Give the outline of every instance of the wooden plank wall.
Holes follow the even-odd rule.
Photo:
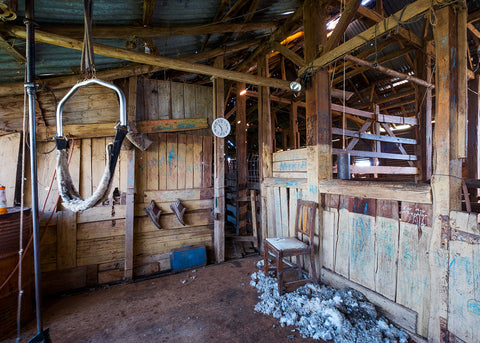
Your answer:
[[[170,269],[169,253],[171,249],[192,245],[205,245],[211,261],[213,243],[213,223],[210,212],[213,207],[212,172],[213,140],[206,130],[196,130],[185,133],[149,134],[154,144],[144,152],[136,150],[135,180],[134,275],[139,276]],[[47,294],[122,280],[124,276],[125,256],[125,235],[128,150],[121,150],[111,190],[118,188],[121,197],[112,200],[112,193],[105,202],[78,214],[60,208],[52,214],[58,195],[56,180],[52,185],[50,198],[46,201],[45,212],[41,220],[41,245],[43,286]],[[142,120],[192,118],[212,118],[212,93],[209,87],[142,79],[138,82],[137,103],[141,105],[136,116]],[[87,197],[95,191],[105,167],[105,146],[113,137],[71,140],[73,153],[69,168],[72,178],[82,197]],[[118,120],[118,101],[115,94],[95,86],[92,91],[80,90],[65,108],[65,124],[100,122],[114,122]],[[44,204],[56,164],[54,142],[38,142],[37,150],[45,154],[37,154],[39,203]],[[150,221],[143,210],[153,199],[163,211],[160,222],[164,230],[158,230]],[[179,198],[186,208],[185,226],[179,223],[169,206]],[[42,96],[51,98],[42,110],[46,116],[48,124],[54,124],[53,94],[42,91]],[[30,198],[29,185],[26,185],[26,199]],[[58,98],[66,90],[55,92]],[[47,223],[49,215],[53,214],[47,228]]]
[[[145,78],[139,78],[137,92],[144,95],[137,97],[137,120],[153,120],[170,119],[203,118],[207,117],[212,118],[213,109],[212,92],[211,88],[205,86],[171,82],[172,81],[152,80]]]
[[[104,87],[93,85],[81,88],[68,101],[65,105],[63,111],[63,124],[67,125],[71,124],[117,122],[119,119],[119,104],[118,97],[113,90]],[[37,131],[41,132],[43,128],[47,126],[54,127],[56,123],[55,117],[56,105],[67,93],[70,89],[60,89],[51,91],[44,90],[36,93],[36,111]],[[2,97],[0,103],[0,113],[2,113],[2,118],[0,130],[10,131],[15,130],[21,132],[23,119],[24,96]]]
[[[351,197],[336,195],[325,195],[325,200],[322,253],[325,268],[338,274],[351,281],[377,293],[417,313],[417,322],[410,323],[407,328],[426,337],[428,326],[429,279],[427,250],[431,232],[432,205]]]
[[[428,327],[429,292],[428,245],[432,229],[432,205],[401,201],[372,199],[331,194],[322,194],[321,212],[319,230],[315,237],[322,237],[322,241],[315,240],[318,261],[323,261],[322,275],[326,277],[325,281],[337,284],[342,277],[351,287],[355,286],[386,309],[385,315],[393,317],[404,327],[415,334],[426,336]],[[273,178],[264,181],[267,198],[267,233],[269,237],[293,235],[294,218],[296,198],[307,197],[315,182],[309,178],[308,169],[307,148],[273,153]],[[309,270],[308,264],[303,267]]]
[[[159,264],[152,260],[152,256],[165,257],[171,249],[178,248],[189,245],[205,245],[210,258],[213,251],[213,219],[210,212],[213,206],[212,171],[212,137],[171,133],[155,137],[151,137],[154,143],[146,152],[137,152],[136,176],[137,181],[146,180],[137,183],[135,208],[134,251],[134,275],[141,275],[147,271],[156,272],[169,268],[169,261]],[[160,219],[161,230],[155,227],[143,210],[153,200],[162,212]],[[186,227],[180,223],[170,207],[178,198],[187,209],[184,218]]]
[[[4,136],[0,136],[0,146],[3,147],[0,151],[0,160],[3,166],[4,165],[10,166],[7,168],[0,168],[0,185],[3,185],[7,188],[5,189],[7,202],[7,207],[11,207],[14,205],[15,191],[16,193],[17,167],[19,162],[19,152],[21,148],[21,133],[13,133]]]
[[[471,213],[452,211],[450,213],[450,226],[452,230],[458,230],[477,237],[476,243],[459,240],[449,241],[449,281],[448,296],[449,300],[448,307],[448,330],[459,339],[466,342],[472,342],[477,341],[480,336],[480,242],[478,239],[480,232],[478,225],[479,219],[477,213]]]

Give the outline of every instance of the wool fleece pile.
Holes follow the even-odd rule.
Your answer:
[[[277,280],[270,276],[265,276],[262,270],[252,274],[250,285],[258,289],[260,301],[255,307],[256,311],[278,318],[281,326],[295,326],[302,336],[342,343],[352,342],[379,343],[408,342],[409,335],[402,330],[395,327],[384,317],[378,315],[374,305],[368,301],[362,293],[350,288],[337,289],[324,285],[316,285],[309,283],[293,292],[279,295],[277,285]],[[257,264],[258,269],[262,267],[263,260]]]

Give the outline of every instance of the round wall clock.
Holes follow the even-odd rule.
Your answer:
[[[212,131],[214,135],[220,138],[224,138],[225,137],[230,133],[231,127],[231,126],[228,120],[224,118],[217,118],[212,124]]]

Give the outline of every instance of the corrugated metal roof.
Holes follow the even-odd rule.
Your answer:
[[[211,24],[218,10],[220,0],[182,0],[168,1],[156,0],[152,20],[154,26],[166,27],[170,26]],[[143,0],[110,1],[106,0],[95,0],[93,7],[93,25],[109,25],[113,26],[124,25],[132,26],[141,25],[143,12]],[[83,0],[35,0],[35,20],[40,26],[45,25],[83,25]],[[37,75],[62,74],[68,74],[79,68],[81,52],[44,44],[36,44],[36,71]],[[176,58],[194,54],[199,51],[205,39],[204,35],[196,36],[177,36],[153,40],[162,56]],[[299,5],[299,0],[260,0],[253,21],[266,21],[279,20],[285,18],[284,13],[295,10]],[[1,48],[0,51],[0,83],[19,81],[23,79],[24,66],[19,64]],[[97,70],[114,67],[123,63],[123,61],[96,55],[95,59]],[[236,37],[236,42],[266,35],[270,31],[262,30],[252,32],[242,33]],[[211,35],[207,49],[233,43],[232,41],[224,42],[220,35]],[[19,5],[16,24],[21,25],[25,12],[25,2],[21,1]],[[124,40],[94,40],[98,42],[117,47],[124,47]],[[21,51],[25,51],[25,42],[19,39],[10,41]],[[231,19],[227,22],[243,22],[243,17],[239,16]],[[236,1],[231,1],[229,6],[233,5]]]

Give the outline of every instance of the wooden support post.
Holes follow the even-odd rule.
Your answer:
[[[319,250],[322,245],[322,236],[321,223],[323,223],[323,212],[321,208],[321,195],[318,191],[318,184],[321,179],[332,179],[332,164],[331,129],[332,123],[331,116],[329,75],[327,70],[320,69],[313,75],[311,88],[306,90],[306,120],[307,130],[306,141],[308,146],[307,155],[307,176],[308,188],[304,198],[315,201],[319,204],[316,226],[318,241],[314,242],[316,249],[316,261],[317,275],[319,275],[323,265],[322,254]],[[320,1],[306,0],[304,4],[305,58],[308,64],[316,57],[319,45],[325,46],[327,37],[326,32],[326,6]]]
[[[431,179],[432,171],[432,92],[431,88],[427,88],[417,85],[415,98],[416,102],[416,111],[419,122],[417,129],[417,140],[418,142],[416,155],[420,158],[417,167],[419,170],[418,181],[424,182]],[[430,83],[432,76],[431,59],[429,55],[424,53],[421,49],[417,51],[415,60],[416,64],[417,74],[420,78],[425,79]]]
[[[479,106],[480,98],[479,100],[480,82],[480,76],[477,75],[474,80],[469,81],[468,104],[468,116],[467,157],[466,161],[467,175],[468,179],[480,179],[478,164],[480,160],[479,152],[479,137],[478,133],[479,127],[479,121],[478,119],[480,115]],[[471,201],[473,202],[477,202],[478,190],[477,189],[470,191]]]
[[[218,216],[214,222],[214,245],[215,259],[216,263],[222,263],[225,259],[225,193],[224,189],[225,185],[224,174],[225,163],[224,154],[224,138],[214,137],[214,202],[216,216]],[[214,103],[214,111],[213,115],[215,119],[217,118],[224,117],[225,106],[224,101],[224,79],[218,77],[214,79],[213,95]],[[214,64],[215,68],[223,68],[223,55],[215,58]]]
[[[262,240],[268,236],[267,233],[267,188],[264,184],[264,180],[267,178],[272,177],[273,173],[272,156],[272,145],[273,141],[272,136],[272,120],[270,110],[270,94],[268,87],[260,87],[259,90],[258,106],[259,116],[259,135],[258,142],[259,140],[260,174],[261,192],[260,196],[261,216],[261,235],[260,240]],[[262,76],[266,76],[268,73],[268,66],[267,57],[263,56],[258,59],[257,66],[258,73]]]
[[[237,186],[238,198],[240,198],[248,196],[247,181],[247,147],[246,104],[246,94],[241,95],[240,92],[245,89],[245,83],[237,83],[237,100],[236,105],[237,109],[236,116],[236,145],[237,153],[236,157],[237,165]],[[246,220],[247,204],[244,202],[237,202],[237,218],[238,232],[242,235],[246,235]]]
[[[259,246],[258,234],[257,221],[256,199],[256,192],[253,188],[251,191],[250,189],[251,214],[252,218],[252,229],[253,233],[254,241],[257,247]]]
[[[436,57],[436,104],[434,146],[435,151],[433,163],[432,189],[433,201],[433,227],[428,256],[430,265],[430,306],[428,326],[428,340],[434,342],[445,342],[445,334],[448,329],[449,247],[447,235],[450,211],[455,210],[460,210],[462,165],[459,157],[458,134],[459,130],[458,93],[467,91],[464,85],[457,81],[464,78],[459,74],[466,73],[466,69],[460,69],[458,58],[462,55],[457,53],[459,48],[457,30],[459,18],[456,14],[462,4],[441,8],[435,11],[437,25],[434,26],[434,30]]]
[[[127,153],[127,183],[126,206],[125,235],[125,254],[124,277],[127,281],[133,278],[133,260],[134,256],[133,253],[134,231],[134,211],[135,205],[134,201],[135,195],[135,151],[133,147]],[[135,76],[129,78],[129,82],[127,112],[128,121],[135,121],[136,117],[137,84],[137,77]]]
[[[290,112],[290,117],[289,136],[289,140],[288,144],[289,148],[294,149],[298,149],[300,145],[299,139],[298,124],[298,104],[299,103],[295,102],[291,105]]]

